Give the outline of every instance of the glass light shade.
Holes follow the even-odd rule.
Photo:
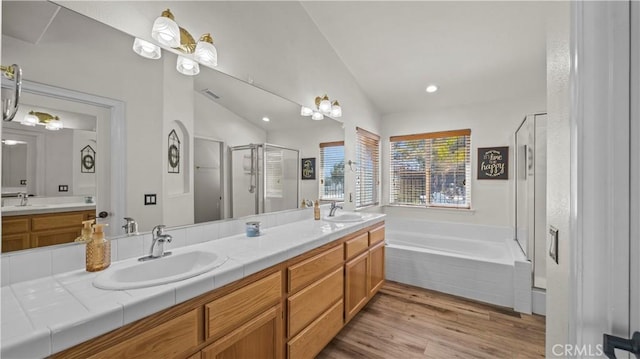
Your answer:
[[[199,64],[196,62],[190,59],[183,56],[179,56],[177,61],[177,65],[176,67],[177,71],[185,75],[193,76],[198,74],[200,70],[199,69]]]
[[[48,130],[53,130],[53,131],[62,129],[63,128],[63,124],[62,121],[58,120],[50,120],[47,124],[46,122],[45,128]]]
[[[329,114],[331,111],[331,103],[329,100],[327,96],[325,96],[321,101],[318,107],[318,108],[322,113]]]
[[[147,41],[137,38],[135,38],[133,46],[133,51],[143,57],[150,59],[159,59],[161,56],[161,51],[160,47]]]
[[[22,119],[21,124],[26,126],[30,126],[32,127],[39,123],[39,118],[32,114],[28,114]]]
[[[301,116],[311,116],[313,114],[313,110],[310,108],[303,106],[301,108],[301,113],[300,111]]]
[[[342,116],[342,112],[340,104],[339,105],[338,101],[334,101],[331,107],[331,116],[335,118],[341,117]]]
[[[163,45],[174,48],[180,46],[180,31],[179,27],[176,22],[169,17],[165,16],[165,12],[162,16],[158,17],[154,22],[151,35],[154,40]]]
[[[201,38],[197,43],[194,55],[195,60],[207,66],[212,67],[216,67],[218,63],[217,62],[217,50],[213,44]]]
[[[318,120],[322,120],[324,119],[324,115],[322,113],[318,112],[314,112],[311,117],[312,119],[318,121]]]

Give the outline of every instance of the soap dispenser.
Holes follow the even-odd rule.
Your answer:
[[[92,236],[92,225],[94,221],[95,220],[85,220],[87,221],[82,221],[83,227],[81,231],[81,235],[75,239],[75,242],[87,242],[91,240]]]
[[[315,200],[314,205],[314,219],[316,220],[320,220],[320,213],[319,200]]]
[[[93,231],[91,239],[87,244],[86,249],[86,271],[93,272],[100,271],[106,269],[111,263],[110,241],[105,239],[103,229],[107,224],[95,224],[93,227]]]

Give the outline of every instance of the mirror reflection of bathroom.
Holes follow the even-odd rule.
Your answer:
[[[546,148],[547,137],[546,130],[547,114],[537,114],[527,116],[515,133],[516,141],[516,220],[515,235],[518,243],[528,259],[533,263],[533,287],[542,290],[546,289],[546,252],[548,248],[546,241]]]
[[[297,178],[299,159],[299,150],[268,144],[250,144],[241,146],[230,147],[231,188],[232,198],[231,208],[232,216],[236,217],[298,208],[299,187]]]

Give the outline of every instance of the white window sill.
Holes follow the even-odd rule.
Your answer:
[[[446,212],[464,214],[470,214],[470,215],[475,213],[475,209],[471,208],[462,208],[448,207],[444,207],[430,206],[432,207],[422,206],[405,205],[395,204],[388,204],[381,207],[399,208],[403,208],[414,209],[418,211],[425,211]]]

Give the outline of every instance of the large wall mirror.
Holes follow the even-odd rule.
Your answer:
[[[177,54],[164,50],[159,60],[144,59],[132,51],[133,37],[50,2],[2,1],[2,64],[20,64],[26,82],[46,87],[54,92],[24,94],[20,111],[12,123],[3,123],[2,220],[20,215],[10,206],[20,206],[16,193],[27,193],[33,210],[39,204],[76,201],[88,206],[97,214],[106,212],[111,236],[122,234],[123,217],[134,217],[141,231],[147,231],[157,224],[176,226],[295,208],[305,199],[318,198],[319,179],[301,181],[300,158],[319,157],[321,143],[343,140],[344,134],[341,123],[329,118],[319,122],[300,116],[300,105],[203,65],[198,76],[186,76],[175,71]],[[114,131],[114,121],[119,121],[113,107],[91,104],[55,94],[55,89],[102,98],[122,105],[122,132]],[[20,123],[30,112],[51,114],[63,123],[63,129],[52,131],[46,125],[26,126]],[[122,179],[113,176],[113,167],[121,166]],[[144,203],[148,194],[155,195],[156,205]],[[263,166],[251,170],[252,159]],[[113,182],[122,181],[121,191]],[[37,214],[46,213],[44,204]],[[258,189],[251,192],[252,183]]]

